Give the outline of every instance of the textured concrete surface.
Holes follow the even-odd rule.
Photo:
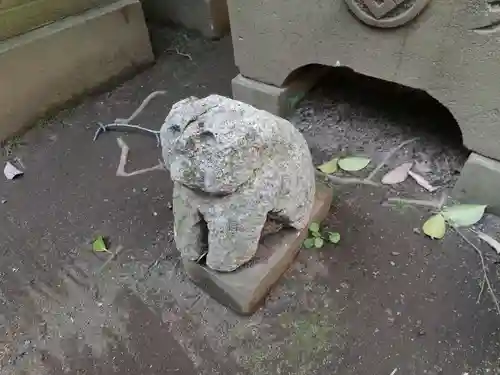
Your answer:
[[[1,160],[20,158],[25,168],[25,177],[11,182],[0,178],[0,375],[120,374],[251,375],[285,374],[350,375],[397,374],[417,375],[460,374],[500,374],[499,319],[486,292],[477,303],[482,277],[475,252],[451,231],[443,241],[430,241],[416,230],[430,213],[424,208],[399,205],[390,208],[379,204],[389,195],[429,198],[410,181],[389,190],[349,185],[335,188],[335,200],[325,226],[342,234],[340,245],[302,252],[271,292],[264,307],[248,318],[235,315],[188,281],[173,243],[172,216],[169,205],[172,189],[168,175],[159,172],[125,178],[115,176],[120,151],[115,140],[120,135],[130,147],[128,171],[157,164],[161,153],[154,139],[141,134],[106,133],[92,143],[97,121],[108,121],[129,115],[151,91],[165,89],[168,95],[155,101],[137,122],[158,130],[172,104],[190,95],[205,96],[214,92],[230,96],[230,79],[236,75],[230,39],[212,43],[182,32],[174,33],[152,32],[159,61],[151,68],[108,93],[87,98],[84,102],[37,126],[21,138],[9,140]],[[422,139],[398,153],[388,168],[410,159],[427,160],[434,173],[426,177],[439,187],[453,181],[467,154],[450,141],[454,133],[447,119],[430,105],[395,90],[378,91],[375,86],[324,82],[324,89],[313,92],[300,105],[292,120],[307,138],[317,164],[341,152],[364,153],[379,161],[386,151],[417,134]],[[97,235],[107,236],[112,252],[121,244],[125,249],[99,273],[109,254],[93,254],[88,243]],[[496,252],[477,242],[485,254],[494,288],[500,287]],[[500,224],[489,216],[482,221],[481,230],[499,237]],[[171,52],[172,43],[184,39],[182,51],[193,59]],[[396,97],[402,104],[394,107]]]
[[[455,186],[452,193],[453,197],[460,201],[468,203],[487,204],[491,212],[500,215],[500,162],[472,153],[469,157]]]
[[[271,288],[291,265],[308,234],[308,226],[300,231],[289,229],[283,229],[277,233],[264,237],[259,245],[256,255],[250,264],[231,273],[221,273],[213,271],[201,264],[187,260],[183,261],[187,275],[201,288],[222,304],[234,310],[240,314],[247,315],[253,313],[262,303]],[[316,194],[312,212],[310,222],[322,222],[328,214],[333,196],[331,188],[320,183],[316,185]]]
[[[23,33],[61,19],[68,16],[79,14],[94,7],[106,5],[115,0],[24,0],[22,1],[5,1],[0,4],[0,41]]]
[[[48,111],[117,77],[145,65],[154,59],[140,3],[136,0],[120,0],[110,5],[90,10],[80,15],[69,17],[63,20],[8,40],[0,44],[0,103],[0,140],[29,125]]]
[[[449,109],[457,120],[462,131],[465,145],[470,149],[485,156],[500,159],[500,149],[497,144],[500,139],[500,113],[497,99],[500,95],[500,78],[498,62],[500,58],[499,25],[500,17],[497,1],[477,0],[443,1],[431,0],[419,15],[400,27],[387,29],[368,26],[350,11],[346,1],[359,3],[363,0],[330,1],[320,0],[312,8],[309,3],[299,0],[279,0],[252,2],[241,0],[229,1],[230,15],[236,62],[242,75],[253,80],[280,87],[294,70],[310,64],[320,64],[330,66],[347,66],[360,73],[426,91]],[[428,2],[419,0],[394,1],[397,6],[394,12]],[[393,1],[383,0],[387,4]]]
[[[175,0],[142,0],[145,12],[147,18],[156,21],[168,21],[200,32],[207,37],[212,38],[219,38],[229,33],[230,27],[227,0],[185,0],[181,1]]]

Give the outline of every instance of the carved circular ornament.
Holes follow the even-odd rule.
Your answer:
[[[350,10],[363,22],[368,25],[381,28],[393,28],[401,26],[409,22],[419,15],[431,0],[345,0]]]

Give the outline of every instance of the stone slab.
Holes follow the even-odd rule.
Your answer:
[[[185,270],[192,281],[217,301],[243,315],[252,314],[260,305],[272,287],[289,267],[294,260],[308,232],[307,228],[301,231],[286,229],[264,238],[258,249],[256,258],[249,264],[232,273],[221,273],[211,270],[204,266],[188,260],[184,261]],[[333,195],[332,189],[317,182],[316,193],[316,198],[312,214],[311,221],[321,221],[328,215]]]
[[[115,0],[24,0],[15,2],[0,4],[0,40],[4,40],[9,38],[32,30],[71,15],[76,15],[93,8],[112,3]]]
[[[78,16],[73,16],[0,43],[0,136],[2,140],[25,127],[30,125],[46,112],[62,105],[68,101],[106,83],[111,79],[132,71],[154,60],[141,6],[137,0],[121,0],[106,6],[90,10]]]
[[[430,0],[379,1],[367,0],[317,0],[312,7],[310,2],[301,0],[270,0],[255,2],[244,0],[233,0],[228,2],[236,63],[242,75],[255,81],[279,87],[299,68],[312,64],[349,67],[359,73],[426,91],[450,110],[461,128],[465,146],[479,154],[500,160],[500,125],[500,112],[498,102],[500,95],[500,14],[498,1],[488,0],[458,0],[452,1]],[[379,14],[371,18],[379,27],[367,25],[367,20],[360,19],[348,6],[364,3],[386,4],[393,3],[394,10],[389,12],[389,16]],[[405,9],[413,8],[419,11],[417,17],[404,18]],[[385,20],[390,22],[393,12],[398,14],[397,22],[386,24],[389,28],[379,25]],[[369,15],[366,7],[362,11]]]
[[[187,28],[199,31],[205,36],[211,38],[219,38],[229,33],[230,27],[227,0],[142,0],[146,16],[149,19],[162,22],[166,21],[181,25]]]
[[[300,101],[314,86],[328,70],[323,67],[312,67],[313,69],[306,70],[282,87],[267,84],[250,79],[240,75],[236,76],[232,81],[233,98],[240,101],[247,103],[259,109],[267,111],[278,116],[285,117],[292,112]]]
[[[463,203],[478,204],[488,204],[488,211],[500,215],[500,162],[474,153],[472,153],[469,157],[455,186],[452,192],[452,197],[457,200]]]

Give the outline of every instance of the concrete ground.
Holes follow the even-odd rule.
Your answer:
[[[155,172],[128,178],[115,176],[119,155],[115,133],[107,133],[92,143],[96,123],[128,116],[152,90],[167,90],[168,96],[157,99],[138,122],[158,129],[173,102],[190,95],[230,94],[230,79],[236,75],[229,39],[210,43],[187,33],[158,29],[153,35],[159,59],[156,65],[110,92],[92,96],[74,108],[65,111],[5,145],[3,158],[25,165],[25,176],[14,181],[0,180],[0,252],[0,329],[0,374],[142,374],[325,374],[387,375],[392,374],[500,374],[499,317],[486,291],[477,303],[482,276],[476,252],[451,231],[442,242],[425,238],[418,229],[430,212],[424,208],[401,204],[389,207],[380,203],[390,196],[433,198],[408,181],[393,189],[348,185],[337,188],[335,202],[326,225],[342,234],[339,246],[301,252],[296,262],[270,295],[265,306],[250,318],[238,317],[195,288],[184,276],[172,239],[171,186],[167,173]],[[309,95],[291,119],[305,134],[317,163],[344,152],[369,154],[377,162],[388,149],[416,135],[421,138],[396,155],[390,166],[405,160],[418,160],[432,168],[427,178],[443,190],[452,185],[466,156],[453,137],[453,121],[433,104],[387,86],[382,90],[371,81],[350,77],[340,81],[334,77]],[[131,148],[129,170],[155,165],[160,155],[154,139],[138,134],[120,134]],[[98,235],[107,236],[113,251],[122,246],[124,250],[103,268],[109,254],[93,253],[89,243]],[[482,245],[493,284],[499,289],[495,252]],[[500,230],[497,218],[488,215],[479,227],[494,235]]]

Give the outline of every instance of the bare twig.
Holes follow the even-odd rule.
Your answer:
[[[351,177],[343,177],[325,174],[319,171],[315,171],[317,175],[323,178],[327,178],[330,181],[337,184],[342,184],[369,185],[377,187],[380,187],[381,185],[375,182],[364,179],[357,178]]]
[[[429,207],[437,209],[441,208],[440,202],[439,202],[432,200],[426,200],[408,199],[395,197],[391,197],[386,200],[387,205],[388,204],[405,204],[421,206]]]
[[[102,265],[96,273],[96,275],[100,275],[109,264],[112,261],[123,251],[124,247],[121,245],[119,245],[114,253],[111,253],[108,258]]]
[[[146,132],[154,135],[156,139],[157,143],[157,146],[159,146],[161,142],[160,137],[160,131],[156,131],[151,129],[146,128],[136,125],[121,123],[114,123],[103,125],[105,124],[99,123],[98,124],[99,128],[96,131],[94,135],[93,141],[96,141],[100,134],[109,130],[112,129],[126,128],[138,130]]]
[[[148,168],[142,169],[129,173],[125,171],[125,168],[127,161],[129,150],[128,146],[119,136],[116,141],[121,149],[121,152],[119,164],[116,173],[117,176],[124,177],[128,177],[133,176],[158,170],[165,170],[164,164],[160,162],[156,165]]]
[[[178,55],[188,58],[191,61],[193,61],[192,56],[190,54],[186,53],[180,52],[178,48],[173,48],[175,49],[169,49],[166,51],[174,52]]]
[[[130,124],[130,122],[134,120],[142,112],[152,99],[160,95],[166,94],[166,91],[155,91],[149,95],[133,113],[129,118],[123,119],[118,118],[112,123],[106,125],[99,123],[98,125],[99,127],[96,131],[93,140],[96,141],[100,134],[110,129],[125,128],[129,128],[146,132],[155,135],[158,146],[160,143],[159,131],[157,131],[136,125]]]
[[[439,202],[440,203],[439,208],[440,209],[442,209],[446,204],[448,199],[448,195],[446,191],[442,193],[441,198]]]
[[[121,245],[119,245],[114,253],[111,253],[108,258],[94,274],[96,276],[100,276],[102,273],[111,262],[123,251],[124,247]],[[92,294],[95,300],[99,300],[100,298],[100,294],[98,284],[98,279],[94,279],[90,287],[90,291]]]
[[[115,123],[121,123],[128,124],[136,118],[142,112],[152,99],[153,99],[158,96],[167,94],[166,93],[166,91],[155,91],[148,95],[141,104],[133,113],[129,118],[125,119],[117,119],[116,118]]]
[[[444,205],[446,201],[446,197],[447,197],[446,193],[443,193],[439,201],[433,200],[428,200],[408,199],[396,197],[389,197],[386,201],[386,203],[391,204],[406,204],[422,206],[433,208],[438,209],[436,210],[441,210]]]
[[[375,176],[394,154],[399,150],[410,143],[414,142],[419,139],[418,137],[403,142],[389,151],[389,152],[384,158],[368,176],[365,180],[372,181]]]
[[[17,157],[17,155],[14,159],[19,165],[24,171],[26,168],[20,157]]]
[[[490,295],[495,305],[498,315],[500,315],[500,304],[488,276],[488,270],[484,258],[482,251],[471,241],[465,236],[461,230],[456,227],[452,227],[463,239],[465,241],[473,248],[478,255],[480,259],[483,273],[483,280],[487,287]]]
[[[476,304],[479,304],[486,284],[484,277],[483,278],[483,279],[481,283],[481,289],[477,299]]]

